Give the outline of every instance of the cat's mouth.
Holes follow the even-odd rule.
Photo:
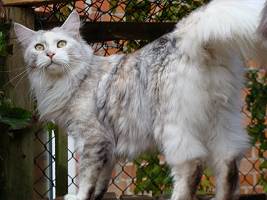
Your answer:
[[[62,63],[57,62],[53,61],[50,61],[50,62],[46,64],[45,69],[48,72],[46,73],[53,74],[64,74],[66,71],[63,66]]]
[[[48,72],[54,72],[58,73],[62,71],[61,67],[60,66],[62,65],[54,61],[52,61],[46,65],[45,68]]]
[[[59,67],[60,64],[56,62],[51,60],[50,63],[49,63],[44,67],[47,69],[54,67]]]

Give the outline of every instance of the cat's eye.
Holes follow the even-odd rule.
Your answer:
[[[43,44],[42,44],[39,43],[35,45],[35,49],[38,51],[43,51],[45,48]]]
[[[62,48],[66,46],[67,42],[64,40],[60,40],[57,44],[58,49],[59,48]]]

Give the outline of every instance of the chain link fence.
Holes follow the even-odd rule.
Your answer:
[[[99,23],[99,26],[104,23],[134,22],[135,23],[151,23],[160,22],[162,23],[175,22],[192,11],[192,10],[209,1],[191,0],[175,0],[171,1],[165,0],[84,0],[82,1],[66,1],[33,8],[36,14],[36,27],[41,28],[46,28],[50,24],[59,23],[63,22],[73,9],[77,10],[84,22]],[[163,157],[158,155],[145,155],[133,162],[123,162],[117,164],[112,174],[112,179],[110,183],[109,191],[115,192],[119,196],[123,194],[154,194],[170,193],[171,189],[171,179],[169,176],[169,170],[166,166]],[[35,168],[34,172],[35,180],[34,187],[35,199],[45,198],[52,199],[55,197],[56,184],[55,165],[57,161],[55,149],[55,135],[52,131],[49,135],[45,132],[37,132],[35,138]],[[259,146],[255,145],[246,155],[241,163],[240,176],[241,193],[245,194],[262,193],[263,189],[260,183],[260,160],[258,156]],[[134,41],[130,35],[131,40],[121,39],[109,40],[110,34],[103,37],[105,41],[89,40],[94,49],[96,54],[105,56],[117,53],[130,52],[141,47],[151,40],[137,38]],[[78,178],[76,171],[78,164],[79,156],[75,153],[73,141],[69,138],[68,147],[68,189],[70,193],[75,192],[78,186]],[[207,169],[203,175],[201,184],[199,190],[200,193],[214,193],[214,179],[211,172]],[[267,153],[264,152],[265,157]]]

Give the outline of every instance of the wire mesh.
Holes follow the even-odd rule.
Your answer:
[[[52,141],[53,141],[55,137],[45,132],[41,131],[35,133],[34,150],[34,184],[33,191],[34,189],[33,199],[40,199],[40,198],[44,199],[46,198],[53,199],[53,192],[55,189],[55,181],[53,173],[53,164],[54,166],[56,160],[55,155],[53,151],[52,145],[53,145]]]
[[[41,7],[34,7],[36,15],[36,22],[40,28],[46,23],[57,21],[64,21],[68,15],[73,9],[77,10],[84,21],[95,22],[151,22],[161,22],[176,21],[207,1],[191,0],[175,0],[171,1],[165,0],[147,0],[143,1],[135,0],[86,0],[81,1],[66,1],[53,4],[48,4]],[[171,188],[171,179],[169,178],[169,172],[165,165],[164,159],[160,155],[154,166],[149,170],[160,170],[155,172],[163,173],[160,177],[156,176],[152,173],[146,174],[144,169],[149,166],[148,160],[141,158],[134,162],[121,162],[117,164],[112,174],[112,179],[110,183],[109,191],[115,192],[117,195],[139,193],[152,194],[151,187],[159,193],[170,192]],[[55,186],[55,181],[49,170],[55,161],[55,156],[48,147],[54,137],[47,138],[39,133],[35,135],[39,148],[36,152],[35,163],[35,176],[36,178],[34,190],[37,196],[42,197],[48,197],[48,193],[54,190]],[[258,147],[254,146],[246,155],[244,159],[241,161],[240,176],[241,193],[246,194],[259,193],[263,192],[263,188],[260,184],[259,180],[260,172],[259,166]],[[107,41],[91,44],[96,54],[105,56],[117,53],[128,52],[141,47],[149,41],[143,41],[137,40],[133,41],[125,40],[116,40],[114,41]],[[209,170],[206,170],[202,178],[202,182],[200,186],[200,191],[207,193],[214,193],[214,178]],[[78,163],[78,156],[73,149],[68,149],[68,156],[69,166],[72,165],[76,170]],[[78,178],[77,174],[69,174],[69,187],[78,188]],[[139,184],[143,181],[146,185]]]

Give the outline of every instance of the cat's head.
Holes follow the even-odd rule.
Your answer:
[[[73,11],[61,27],[57,27],[51,30],[47,31],[39,30],[41,31],[33,31],[22,25],[14,22],[14,30],[18,39],[22,46],[24,50],[24,58],[27,65],[29,71],[34,70],[34,71],[39,70],[49,75],[55,75],[67,73],[68,71],[73,70],[72,68],[79,65],[79,63],[84,56],[91,57],[85,54],[91,53],[88,49],[84,47],[85,43],[82,39],[79,31],[80,25],[80,21],[79,14],[75,11]]]

